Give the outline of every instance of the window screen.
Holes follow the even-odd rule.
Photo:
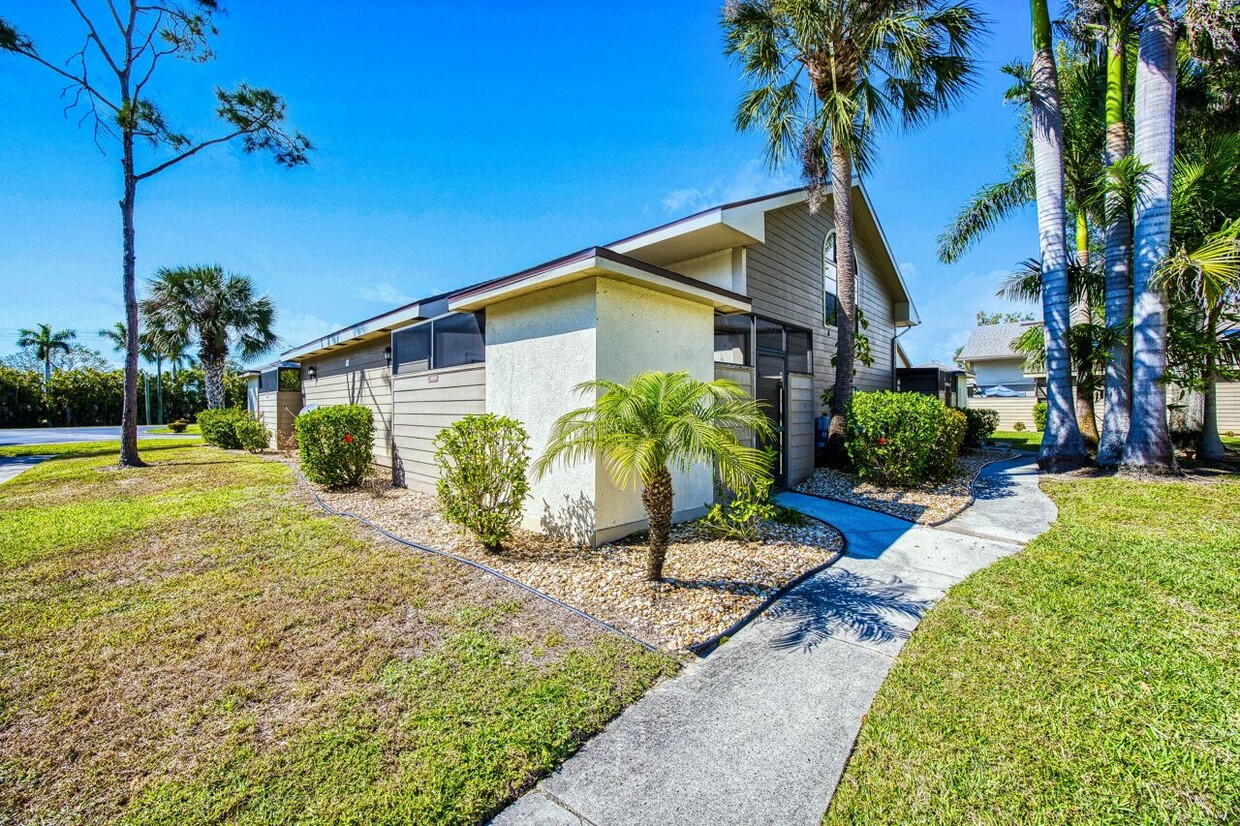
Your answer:
[[[744,365],[750,365],[752,327],[752,317],[745,315],[728,315],[716,314],[714,334],[714,358],[716,362]]]
[[[430,368],[431,352],[431,323],[426,323],[395,332],[392,337],[393,347],[393,370],[396,374],[424,371]]]
[[[760,348],[781,351],[785,349],[784,332],[784,327],[780,324],[764,320],[759,318],[756,323],[757,346]]]
[[[260,375],[259,388],[260,392],[272,392],[278,390],[278,372],[276,368],[262,372]]]
[[[812,373],[811,338],[809,331],[789,329],[787,333],[787,369],[791,372]]]
[[[436,369],[484,362],[485,358],[485,327],[482,313],[462,313],[445,317],[433,322],[433,361]]]

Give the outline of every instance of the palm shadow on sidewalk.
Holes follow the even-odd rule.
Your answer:
[[[830,569],[785,596],[774,605],[768,615],[770,619],[788,627],[778,633],[770,644],[778,650],[803,649],[808,652],[825,640],[835,637],[854,642],[879,643],[908,639],[910,632],[896,621],[902,618],[917,621],[932,606],[933,600],[912,597],[917,587],[898,578],[885,582],[844,570]]]

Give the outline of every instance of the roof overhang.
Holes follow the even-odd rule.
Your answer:
[[[715,207],[607,245],[608,249],[624,254],[634,254],[642,260],[660,266],[691,259],[723,250],[765,242],[765,212],[806,201],[807,195],[805,187],[776,194]]]
[[[491,304],[591,277],[601,277],[638,285],[654,291],[709,305],[723,312],[747,312],[752,309],[749,297],[629,257],[610,249],[595,247],[562,259],[449,296],[448,307],[450,311],[477,311]]]
[[[406,305],[379,316],[374,317],[334,332],[283,353],[282,358],[292,361],[320,355],[324,352],[382,338],[388,336],[393,329],[431,317],[427,312],[434,312],[434,308],[428,306],[427,302],[419,302]],[[431,302],[442,305],[443,302]]]

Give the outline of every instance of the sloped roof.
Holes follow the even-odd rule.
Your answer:
[[[964,362],[1000,359],[1008,359],[1022,357],[1012,349],[1012,341],[1019,337],[1027,328],[1036,324],[1036,322],[1016,322],[988,325],[980,325],[973,330],[969,339],[958,357]]]
[[[913,369],[935,369],[947,372],[964,372],[960,367],[946,364],[936,360],[930,360],[917,365]]]

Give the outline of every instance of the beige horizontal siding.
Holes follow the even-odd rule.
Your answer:
[[[816,404],[811,376],[791,374],[788,379],[788,412],[786,448],[787,485],[793,486],[812,474],[814,468],[815,452],[814,424]]]
[[[258,418],[271,433],[269,448],[278,449],[293,432],[293,420],[301,408],[301,393],[294,391],[274,391],[258,393]]]
[[[393,383],[393,439],[395,465],[394,474],[408,487],[432,493],[440,472],[434,460],[434,438],[443,429],[469,414],[486,413],[485,390],[485,368],[480,364],[423,373],[396,376]]]
[[[813,341],[813,403],[816,409],[823,391],[833,385],[835,371],[831,361],[836,349],[837,330],[823,325],[822,286],[822,249],[827,233],[833,224],[831,206],[826,204],[817,214],[811,214],[805,204],[798,204],[766,214],[766,242],[747,248],[747,286],[756,314],[811,330]],[[858,234],[854,234],[857,258],[860,296],[859,305],[869,325],[865,333],[869,340],[874,364],[868,367],[857,363],[855,382],[858,390],[881,390],[891,388],[891,342],[895,333],[893,301],[887,289],[876,276],[873,264],[875,254]]]
[[[1023,422],[1027,430],[1034,430],[1033,407],[1037,399],[1031,397],[993,398],[974,397],[967,399],[967,407],[974,409],[991,409],[999,412],[999,430],[1013,430],[1016,422]]]
[[[1230,431],[1240,433],[1240,382],[1219,382],[1216,386],[1217,420],[1220,433]]]
[[[302,393],[305,403],[323,406],[358,404],[370,408],[374,416],[374,447],[375,463],[385,467],[392,467],[391,451],[392,377],[383,352],[388,343],[387,338],[334,351],[325,357],[308,360],[302,364]],[[316,378],[309,378],[307,368],[312,365],[317,369]]]

